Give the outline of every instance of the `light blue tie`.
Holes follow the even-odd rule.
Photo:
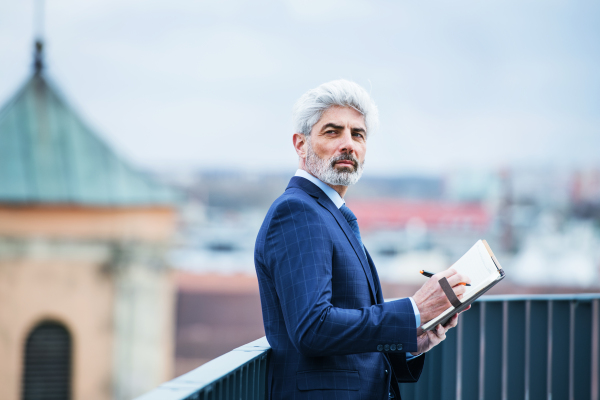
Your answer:
[[[366,253],[362,241],[356,216],[354,214],[344,203],[340,209],[340,211],[347,221],[356,237],[366,256]]]

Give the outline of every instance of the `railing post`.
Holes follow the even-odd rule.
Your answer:
[[[569,388],[569,400],[574,400],[574,389],[575,349],[575,314],[577,305],[576,301],[571,300],[569,303],[569,354],[568,358],[569,368],[568,380]]]
[[[530,342],[531,338],[531,300],[526,300],[525,303],[525,363],[524,392],[524,396],[525,400],[530,400],[530,369],[531,351],[532,351]]]
[[[462,382],[463,378],[462,374],[463,352],[463,323],[459,323],[457,327],[457,342],[456,347],[457,351],[456,358],[456,400],[462,400]]]
[[[486,364],[485,353],[485,337],[486,307],[486,303],[482,302],[480,306],[480,332],[479,345],[480,343],[479,358],[479,377],[478,375],[479,383],[479,391],[478,396],[479,400],[484,400],[485,396],[485,368]]]
[[[553,309],[554,303],[551,299],[548,303],[548,315],[547,319],[548,321],[547,344],[547,376],[546,380],[547,388],[546,392],[547,396],[547,400],[552,400],[552,373],[553,355],[552,351],[553,339]]]
[[[592,301],[592,342],[591,351],[592,355],[591,364],[591,400],[600,400],[599,395],[599,387],[600,373],[599,369],[600,335],[600,301],[596,299]]]
[[[508,400],[508,339],[509,317],[508,301],[502,301],[502,356],[501,377],[502,381],[501,388],[501,396],[502,400]]]

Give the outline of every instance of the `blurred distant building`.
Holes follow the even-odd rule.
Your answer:
[[[600,169],[590,169],[575,172],[571,178],[571,185],[570,189],[571,201],[571,206],[573,214],[579,218],[586,219],[593,219],[600,227]]]
[[[174,297],[172,278],[163,256],[175,227],[174,192],[155,183],[123,161],[80,118],[43,74],[41,45],[38,42],[34,74],[0,111],[0,360],[0,400],[53,398],[91,400],[129,399],[155,387],[172,376]]]
[[[586,202],[594,204],[600,203],[600,170],[596,169],[590,169],[586,170],[578,171],[573,174],[571,186],[571,193],[572,201],[576,203]]]
[[[395,199],[380,199],[378,200],[352,200],[347,202],[361,222],[361,231],[371,246],[371,251],[376,254],[391,256],[413,250],[428,250],[434,248],[443,248],[447,253],[454,249],[459,249],[457,253],[447,254],[451,258],[462,255],[461,250],[468,248],[479,238],[490,231],[493,217],[483,204],[436,200],[438,201],[424,200],[419,201]],[[371,236],[375,236],[375,240],[369,240]]]
[[[369,201],[352,201],[352,206],[361,217],[361,229],[370,230],[381,228],[404,229],[419,221],[429,230],[471,231],[484,232],[488,229],[492,217],[483,206],[477,203],[463,203],[436,201],[410,201],[381,199]]]

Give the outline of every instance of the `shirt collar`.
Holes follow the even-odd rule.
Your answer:
[[[310,181],[320,188],[330,199],[335,205],[339,209],[345,204],[345,200],[340,196],[338,192],[317,178],[310,174],[306,171],[299,168],[296,172],[295,176],[302,177]]]

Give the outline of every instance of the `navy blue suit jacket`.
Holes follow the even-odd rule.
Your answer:
[[[388,302],[383,301],[379,279],[371,257],[362,250],[349,225],[339,210],[324,192],[311,182],[301,177],[293,177],[284,194],[275,201],[269,210],[258,235],[255,248],[255,265],[258,276],[265,332],[272,349],[268,373],[270,399],[387,399],[390,389],[399,394],[397,381],[416,381],[422,370],[424,355],[407,362],[404,352],[417,350],[415,318],[413,308],[409,298]]]

